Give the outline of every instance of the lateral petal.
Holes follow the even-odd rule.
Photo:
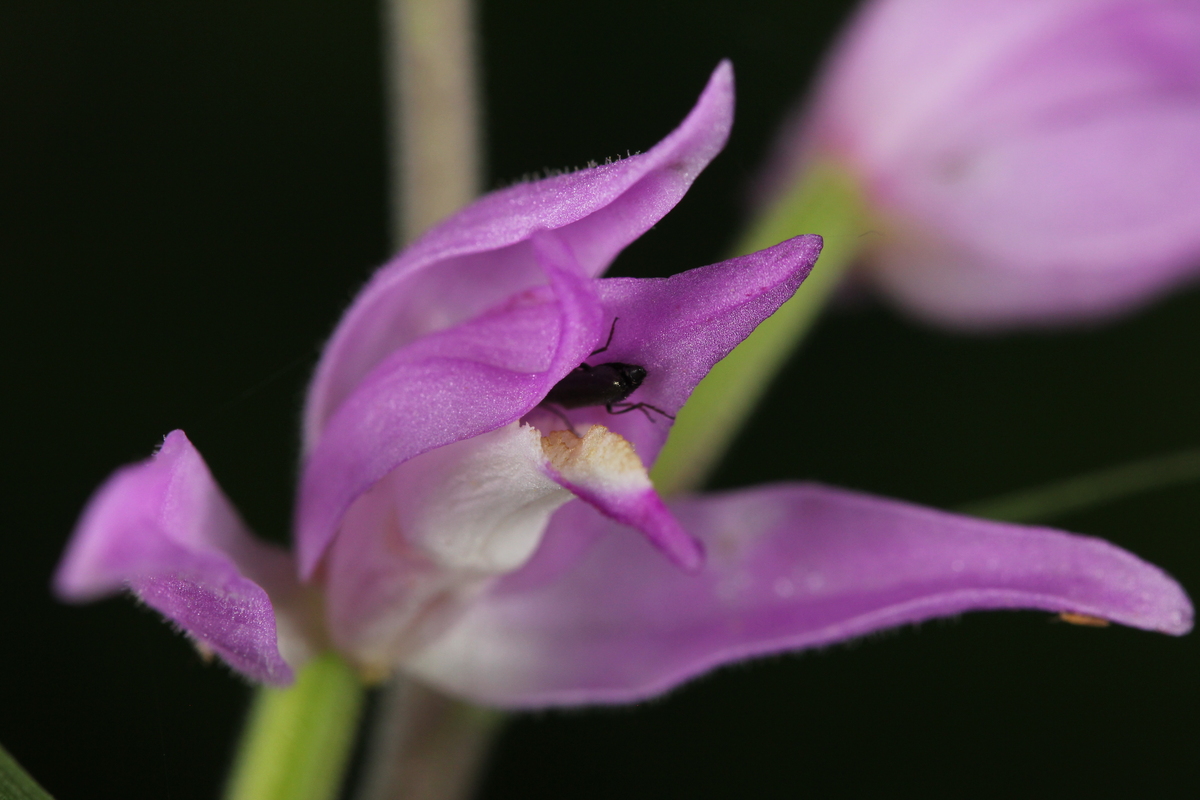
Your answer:
[[[795,293],[814,265],[822,247],[821,236],[807,235],[791,239],[764,250],[662,279],[611,278],[598,281],[598,292],[607,322],[617,319],[608,350],[590,361],[635,363],[648,371],[645,381],[627,401],[647,404],[674,417],[701,379],[723,358]],[[569,415],[578,428],[588,423],[604,425],[630,441],[647,467],[653,464],[670,430],[672,420],[657,412],[611,415],[602,407],[572,410]]]
[[[294,673],[279,651],[276,611],[267,589],[277,598],[295,598],[301,591],[294,578],[292,560],[284,550],[253,539],[212,477],[204,461],[181,430],[169,434],[152,459],[120,469],[99,488],[85,509],[53,581],[57,596],[70,602],[86,602],[126,589],[173,622],[202,645],[216,653],[234,669],[255,680],[278,685],[290,684]],[[305,647],[294,640],[297,655]]]
[[[716,666],[758,655],[825,645],[886,628],[974,610],[1023,608],[1075,613],[1177,635],[1192,629],[1192,606],[1180,586],[1159,569],[1104,541],[1048,529],[984,521],[814,484],[786,484],[746,491],[683,499],[672,508],[685,527],[705,542],[709,558],[703,571],[691,576],[672,567],[647,545],[578,503],[558,511],[541,549],[525,568],[497,582],[447,633],[412,659],[408,667],[425,680],[480,702],[511,707],[627,702],[653,696]]]
[[[679,567],[694,572],[704,564],[704,549],[701,543],[685,531],[667,508],[653,487],[645,466],[627,440],[599,425],[592,425],[581,438],[571,431],[554,431],[542,441],[547,458],[547,471],[557,482],[610,518],[641,531],[649,541]]]

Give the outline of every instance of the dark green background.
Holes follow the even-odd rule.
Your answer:
[[[49,576],[88,493],[117,465],[146,456],[171,428],[184,427],[250,523],[264,536],[287,537],[300,395],[320,342],[369,270],[387,257],[378,10],[366,0],[213,2],[6,0],[0,7],[0,256],[3,260],[3,455],[0,740],[61,800],[76,798],[214,798],[249,689],[218,666],[205,666],[155,615],[121,599],[82,608],[60,607],[47,594]],[[924,625],[817,652],[732,667],[641,707],[521,716],[500,737],[483,796],[501,798],[1174,795],[1195,788],[1200,639],[1053,625],[1044,614],[998,613]],[[831,313],[792,365],[718,479],[724,486],[809,477],[945,507],[1142,456],[1200,444],[1195,364],[1200,347],[1200,294],[1191,291],[1119,324],[1091,331],[981,339],[930,333],[873,304]],[[799,93],[850,4],[799,0],[547,2],[484,0],[483,23],[490,180],[498,185],[526,173],[648,148],[685,114],[718,59],[731,56],[738,74],[738,118],[731,143],[675,212],[617,261],[617,274],[669,274],[722,258],[741,220],[745,188],[782,113]],[[1200,588],[1200,488],[1155,492],[1061,521],[1066,528],[1109,537]]]

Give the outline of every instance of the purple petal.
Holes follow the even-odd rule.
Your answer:
[[[643,402],[674,416],[705,374],[793,295],[812,268],[821,250],[821,236],[800,236],[755,253],[661,279],[601,279],[598,290],[607,320],[617,319],[608,351],[588,361],[633,363],[647,368],[647,378],[628,401]],[[588,423],[604,425],[630,440],[646,466],[652,465],[668,435],[672,419],[653,411],[610,414],[602,407],[569,411],[570,420],[580,427]]]
[[[983,521],[819,485],[792,484],[683,500],[672,506],[680,521],[707,544],[708,561],[702,573],[692,576],[673,568],[640,540],[576,502],[559,510],[539,554],[522,570],[499,581],[441,638],[408,664],[423,679],[481,702],[509,706],[626,702],[653,696],[716,666],[758,655],[825,645],[886,628],[974,610],[1023,608],[1076,613],[1178,635],[1192,629],[1192,607],[1179,585],[1160,570],[1103,541],[1047,529]]]
[[[150,460],[118,470],[95,494],[84,512],[55,577],[55,591],[64,601],[85,602],[126,589],[169,619],[240,672],[256,680],[283,686],[293,681],[292,671],[278,650],[275,610],[264,586],[285,594],[295,588],[291,558],[282,550],[253,539],[213,479],[205,463],[181,430],[170,433],[159,450]]]
[[[532,240],[535,256],[550,279],[552,285],[536,287],[461,325],[427,335],[395,352],[366,377],[330,421],[303,472],[297,511],[297,541],[302,574],[310,577],[351,503],[403,462],[422,453],[496,429],[517,420],[535,407],[556,383],[586,358],[602,335],[601,309],[588,280],[580,276],[567,247],[552,233],[542,233]]]
[[[959,327],[980,328],[1103,317],[1127,310],[1200,272],[1200,170],[1185,166],[1200,162],[1200,105],[1189,108],[1164,105],[1157,108],[1137,108],[1065,130],[1041,132],[994,145],[969,155],[951,182],[931,173],[911,176],[896,203],[920,218],[907,224],[912,234],[897,233],[880,256],[874,273],[880,284],[909,308],[926,317]],[[940,241],[922,231],[945,230]]]
[[[721,62],[695,106],[683,123],[650,151],[612,163],[509,188],[485,196],[436,227],[378,271],[343,318],[326,347],[309,392],[305,414],[305,446],[311,450],[332,414],[366,375],[395,350],[421,336],[468,320],[512,295],[545,281],[533,255],[530,240],[538,230],[554,230],[571,247],[587,276],[599,275],[623,248],[655,224],[678,202],[697,176],[725,144],[732,123],[733,79],[730,63]]]
[[[991,79],[1007,71],[1054,31],[1074,30],[1082,19],[1110,3],[1087,0],[976,0],[970,3],[944,0],[882,0],[864,5],[827,64],[813,116],[818,135],[872,169],[891,169],[920,146],[941,147],[975,122],[977,115],[988,113],[993,91],[1012,83]],[[1085,68],[1074,76],[1074,86],[1049,74],[1034,75],[1009,100],[1003,119],[1027,118],[1065,96],[1094,94],[1102,89],[1109,75]],[[794,137],[779,144],[794,147],[799,143]],[[931,36],[937,36],[938,47],[930,47]],[[1066,67],[1066,58],[1057,62]]]
[[[592,425],[582,438],[569,431],[554,431],[542,442],[549,459],[547,470],[554,480],[610,518],[640,531],[677,566],[693,573],[704,564],[704,547],[680,526],[654,489],[645,466],[627,440],[599,425]]]

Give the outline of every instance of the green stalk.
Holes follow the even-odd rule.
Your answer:
[[[1045,522],[1072,512],[1081,511],[1135,494],[1200,480],[1200,450],[1190,450],[1163,456],[1154,457],[1086,474],[964,506],[957,510],[970,515],[1013,522]]]
[[[795,295],[716,366],[698,386],[678,415],[669,438],[651,474],[660,493],[670,494],[697,489],[705,482],[775,377],[811,327],[849,265],[865,243],[863,236],[868,227],[868,216],[858,187],[846,172],[830,162],[816,163],[796,187],[760,217],[735,249],[735,255],[756,251],[803,233],[820,233],[825,244],[816,266]]]
[[[365,689],[358,676],[338,655],[329,652],[311,661],[301,669],[293,686],[283,689],[264,687],[258,689],[247,721],[238,755],[226,791],[226,800],[331,800],[338,796],[348,758],[353,746]]]

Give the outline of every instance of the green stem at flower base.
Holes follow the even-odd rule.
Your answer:
[[[671,494],[698,489],[703,485],[777,374],[805,336],[865,242],[870,222],[858,187],[846,171],[828,161],[815,163],[793,190],[767,209],[738,244],[735,255],[756,251],[802,233],[819,233],[825,240],[819,261],[794,296],[706,375],[681,410],[651,475],[660,493]]]
[[[1069,513],[1085,510],[1143,492],[1170,487],[1200,480],[1200,450],[1190,450],[1149,458],[1123,465],[1093,472],[1026,490],[1019,491],[960,507],[957,511],[975,516],[1006,521],[1028,523],[1049,521]]]
[[[301,667],[294,686],[284,689],[259,687],[249,714],[238,755],[225,794],[226,800],[333,800],[339,794],[346,765],[353,747],[364,696],[364,686],[356,673],[338,655],[329,652]]]

